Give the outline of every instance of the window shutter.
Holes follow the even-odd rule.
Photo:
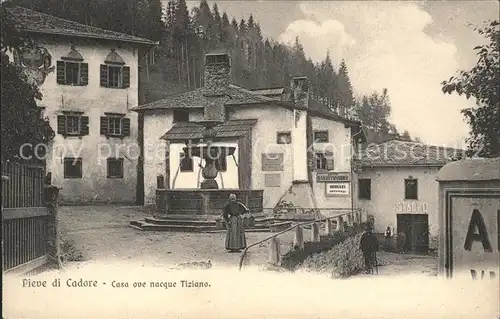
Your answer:
[[[123,123],[123,128],[122,135],[125,136],[130,136],[130,119],[128,118],[124,118],[122,119]]]
[[[329,170],[334,170],[334,157],[333,153],[327,153],[325,154],[326,160],[326,169]]]
[[[63,115],[58,115],[57,118],[57,128],[58,134],[66,135],[66,125],[65,121],[66,117]]]
[[[108,67],[109,66],[102,64],[100,66],[100,85],[104,87],[108,87]]]
[[[81,63],[80,66],[80,85],[84,86],[88,85],[88,63]]]
[[[108,135],[108,118],[106,117],[101,117],[100,120],[100,134],[103,135]]]
[[[126,88],[130,87],[130,67],[126,66],[125,65],[122,69],[122,88]]]
[[[65,62],[63,61],[57,61],[57,72],[56,70],[57,76],[57,83],[60,84],[65,84]]]
[[[89,122],[89,117],[85,116],[82,116],[81,119],[81,126],[80,135],[83,136],[89,135],[89,126],[88,128]]]

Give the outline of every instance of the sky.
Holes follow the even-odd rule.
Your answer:
[[[335,65],[339,64],[342,58],[346,60],[352,85],[357,96],[388,88],[392,109],[391,119],[400,132],[407,130],[414,137],[418,137],[428,144],[465,148],[464,139],[468,134],[469,128],[460,113],[461,109],[475,105],[475,101],[454,95],[444,95],[441,90],[441,82],[450,78],[459,70],[469,70],[477,60],[472,48],[484,41],[468,24],[481,26],[485,20],[499,19],[499,1],[461,1],[455,0],[411,1],[280,1],[246,0],[242,1],[216,1],[221,12],[226,11],[230,17],[247,19],[250,14],[260,23],[264,36],[283,42],[291,42],[298,36],[308,56],[316,62],[322,61],[328,50]],[[187,6],[199,5],[199,1],[192,1]],[[215,1],[207,1],[211,7]]]

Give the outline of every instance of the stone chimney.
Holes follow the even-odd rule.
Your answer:
[[[303,76],[297,76],[292,78],[291,83],[292,98],[295,104],[300,107],[306,109],[308,108],[309,96],[309,81],[307,77]]]
[[[222,52],[214,52],[205,54],[204,88],[206,89],[205,95],[223,95],[225,91],[228,87],[231,82],[230,61],[230,57],[228,53]]]

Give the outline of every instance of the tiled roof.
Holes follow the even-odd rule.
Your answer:
[[[360,125],[361,123],[359,121],[351,120],[341,116],[334,112],[329,108],[325,105],[319,101],[313,98],[309,98],[309,113],[314,116],[314,115],[334,120],[339,122],[343,122],[347,123]]]
[[[7,12],[12,15],[14,22],[16,28],[25,32],[47,34],[71,36],[111,40],[144,44],[151,45],[157,44],[156,42],[146,39],[126,34],[103,29],[78,23],[73,21],[67,20],[20,7],[14,7],[12,8],[7,8]]]
[[[443,181],[475,181],[482,180],[480,181],[493,180],[500,180],[500,156],[495,158],[470,158],[447,164],[438,172],[438,180]]]
[[[253,89],[252,92],[254,92],[254,93],[266,96],[273,95],[279,95],[283,94],[285,89],[283,88],[265,88],[263,89]]]
[[[193,108],[202,108],[209,104],[220,103],[227,106],[252,104],[261,103],[267,103],[273,101],[272,99],[252,92],[243,88],[231,84],[222,95],[212,96],[207,95],[207,90],[204,88],[200,88],[190,91],[173,95],[164,99],[158,100],[133,109],[137,111],[156,109]]]
[[[460,155],[464,155],[464,151],[457,149],[444,147],[432,146],[419,143],[393,140],[384,143],[371,145],[360,154],[361,165],[365,167],[386,166],[442,166],[456,158]]]
[[[203,127],[195,122],[186,122],[182,123],[177,123],[166,133],[160,138],[170,140],[181,140],[185,141],[190,139],[195,140],[202,138]],[[245,120],[234,120],[226,122],[214,128],[217,133],[216,138],[238,137],[243,135],[258,121],[255,119],[249,119]]]
[[[226,106],[240,106],[254,104],[268,104],[272,102],[276,105],[292,109],[305,109],[291,101],[291,93],[285,93],[285,88],[279,88],[269,89],[269,92],[276,90],[283,93],[280,99],[273,98],[260,94],[268,90],[262,89],[251,91],[232,84],[231,83],[223,94],[224,95],[208,96],[206,88],[200,88],[187,92],[175,94],[160,100],[154,101],[132,109],[136,111],[163,109],[194,108],[203,108],[207,105],[212,105],[215,103],[222,104]],[[359,126],[361,122],[342,117],[314,98],[310,98],[308,109],[311,115],[321,117],[348,124]]]

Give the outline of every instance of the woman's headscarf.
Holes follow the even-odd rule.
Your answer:
[[[236,194],[233,193],[229,195],[229,201],[232,202],[236,201],[237,197],[236,198]]]

